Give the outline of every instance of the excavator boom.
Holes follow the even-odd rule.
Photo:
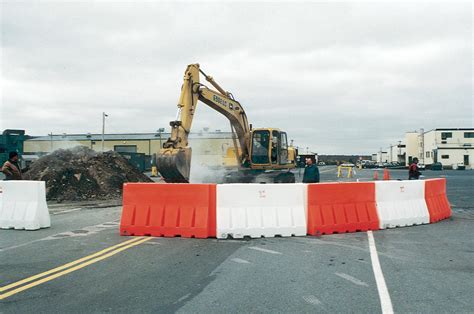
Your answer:
[[[192,151],[188,144],[188,138],[191,128],[198,100],[219,112],[228,118],[237,135],[239,142],[241,154],[238,159],[242,163],[249,160],[249,126],[245,112],[239,102],[235,100],[231,94],[227,92],[215,82],[213,78],[207,75],[199,68],[199,64],[190,64],[186,69],[180,97],[178,103],[178,111],[176,120],[170,122],[171,130],[171,135],[161,149],[156,161],[157,167],[164,180],[169,183],[185,183],[189,182]],[[217,91],[212,90],[200,83],[199,76],[200,72],[206,79]]]

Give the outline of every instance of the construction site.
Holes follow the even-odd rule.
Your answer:
[[[469,191],[472,187],[472,174],[465,172],[428,171],[422,180],[407,180],[405,167],[385,167],[366,169],[362,155],[353,163],[343,160],[327,165],[314,153],[302,153],[289,142],[286,131],[274,128],[253,128],[242,105],[196,64],[187,66],[179,99],[177,120],[170,122],[171,132],[160,130],[157,140],[148,139],[148,154],[137,155],[137,145],[130,139],[124,141],[101,138],[63,136],[62,148],[54,149],[59,144],[52,138],[31,138],[25,142],[24,131],[6,130],[2,141],[3,151],[15,149],[24,155],[23,181],[0,181],[0,224],[2,237],[1,252],[4,262],[28,258],[28,266],[20,273],[10,271],[11,263],[1,263],[3,285],[0,296],[6,312],[15,311],[20,301],[22,311],[48,312],[56,289],[80,296],[55,306],[60,312],[83,311],[94,312],[108,309],[113,311],[208,312],[210,307],[220,306],[218,312],[247,311],[251,303],[253,311],[313,311],[315,306],[333,311],[382,312],[403,311],[411,311],[425,284],[436,286],[435,280],[444,273],[441,267],[452,265],[455,270],[466,266],[466,255],[458,251],[460,236],[468,240],[471,217]],[[213,138],[199,133],[189,138],[197,102],[202,102],[230,120],[232,133]],[[461,272],[444,279],[444,284],[451,282],[458,288],[448,293],[440,286],[433,291],[433,298],[422,306],[430,311],[450,310],[441,299],[458,298],[458,311],[472,309],[460,290],[472,288],[472,281]],[[79,282],[99,288],[100,302],[96,302],[97,290],[83,291]],[[392,296],[387,298],[387,283],[381,272],[380,264],[384,265]],[[31,245],[42,252],[51,252],[46,259],[29,251]],[[131,289],[116,286],[121,281],[132,283]],[[200,74],[212,85],[212,89],[200,83]],[[407,278],[418,278],[418,284],[405,285]],[[436,248],[441,240],[445,248],[441,255]],[[37,230],[23,235],[11,230]],[[285,275],[274,276],[282,267],[286,269]],[[423,271],[409,263],[425,264]],[[158,299],[145,294],[160,291]],[[353,296],[340,302],[340,294]],[[76,250],[77,245],[86,245],[87,249]],[[117,243],[104,249],[103,243]],[[235,292],[239,290],[238,297],[227,298]],[[456,198],[454,207],[447,198]],[[390,274],[392,268],[398,270],[396,276]],[[251,279],[257,273],[261,282]],[[212,144],[198,144],[205,139]],[[193,156],[193,142],[198,148]],[[310,176],[309,169],[318,169]]]
[[[454,40],[449,41],[453,56],[459,48],[459,58],[446,57],[440,47],[445,37],[465,36],[465,8],[391,6],[392,11],[365,5],[306,3],[297,5],[260,3],[204,4],[88,4],[80,2],[63,6],[55,4],[28,9],[24,4],[6,4],[6,40],[1,42],[7,61],[1,77],[7,87],[1,103],[0,166],[0,313],[307,313],[311,312],[344,313],[470,313],[474,311],[473,166],[474,127],[465,114],[467,92],[455,98],[451,90],[464,91],[463,75],[438,66],[443,61],[464,69],[466,48]],[[427,68],[447,71],[442,82],[429,83]],[[440,16],[456,24],[444,32],[433,32]],[[452,111],[439,112],[439,99],[451,101]],[[211,31],[221,35],[217,44],[205,38]],[[419,45],[418,32],[435,43]],[[29,50],[43,56],[29,61]],[[46,36],[39,41],[34,23]],[[33,67],[45,75],[28,75]],[[429,112],[420,104],[432,102]],[[370,28],[359,22],[376,21]],[[421,29],[418,20],[433,28]],[[199,11],[200,24],[192,21]],[[200,56],[204,63],[189,62]],[[231,21],[243,24],[234,30]],[[407,35],[393,34],[392,27]],[[418,9],[433,15],[420,16]]]

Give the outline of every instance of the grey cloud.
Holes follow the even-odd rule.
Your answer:
[[[2,96],[0,106],[2,128],[26,128],[29,134],[96,132],[100,131],[100,112],[110,112],[109,130],[116,132],[149,132],[165,126],[174,118],[184,69],[188,63],[198,62],[242,103],[254,125],[279,127],[286,130],[297,145],[325,153],[368,153],[403,138],[405,131],[421,128],[472,126],[472,6],[468,3],[342,3],[263,3],[233,2],[229,4],[180,2],[144,3],[94,2],[2,2],[1,38],[2,56]],[[208,126],[228,131],[228,121],[200,103],[193,128]]]

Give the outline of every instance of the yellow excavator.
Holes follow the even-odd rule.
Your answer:
[[[247,116],[241,104],[235,99],[231,93],[224,90],[212,77],[207,75],[200,69],[199,64],[190,64],[187,68],[184,75],[184,80],[178,104],[178,110],[176,120],[170,122],[171,134],[157,156],[156,163],[158,170],[165,181],[169,183],[188,183],[190,179],[191,159],[192,151],[188,143],[188,139],[198,100],[227,117],[230,122],[233,137],[234,147],[233,151],[237,160],[237,169],[227,174],[223,182],[232,183],[242,182],[295,183],[295,178],[290,169],[295,168],[296,153],[294,148],[288,145],[287,133],[275,128],[264,128],[252,129],[252,125],[248,123]],[[216,90],[211,89],[200,83],[200,74],[202,74],[205,78]]]

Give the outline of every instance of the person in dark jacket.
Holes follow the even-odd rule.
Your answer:
[[[18,162],[18,153],[16,152],[10,152],[9,155],[9,160],[6,161],[2,167],[1,170],[6,176],[6,180],[22,180],[22,174],[21,169]]]
[[[418,180],[421,174],[421,171],[420,173],[417,163],[418,165],[418,158],[415,157],[413,160],[412,164],[409,167],[409,180]]]
[[[320,182],[320,176],[318,167],[314,164],[311,158],[306,158],[306,166],[304,171],[303,182],[304,183],[316,183]]]

